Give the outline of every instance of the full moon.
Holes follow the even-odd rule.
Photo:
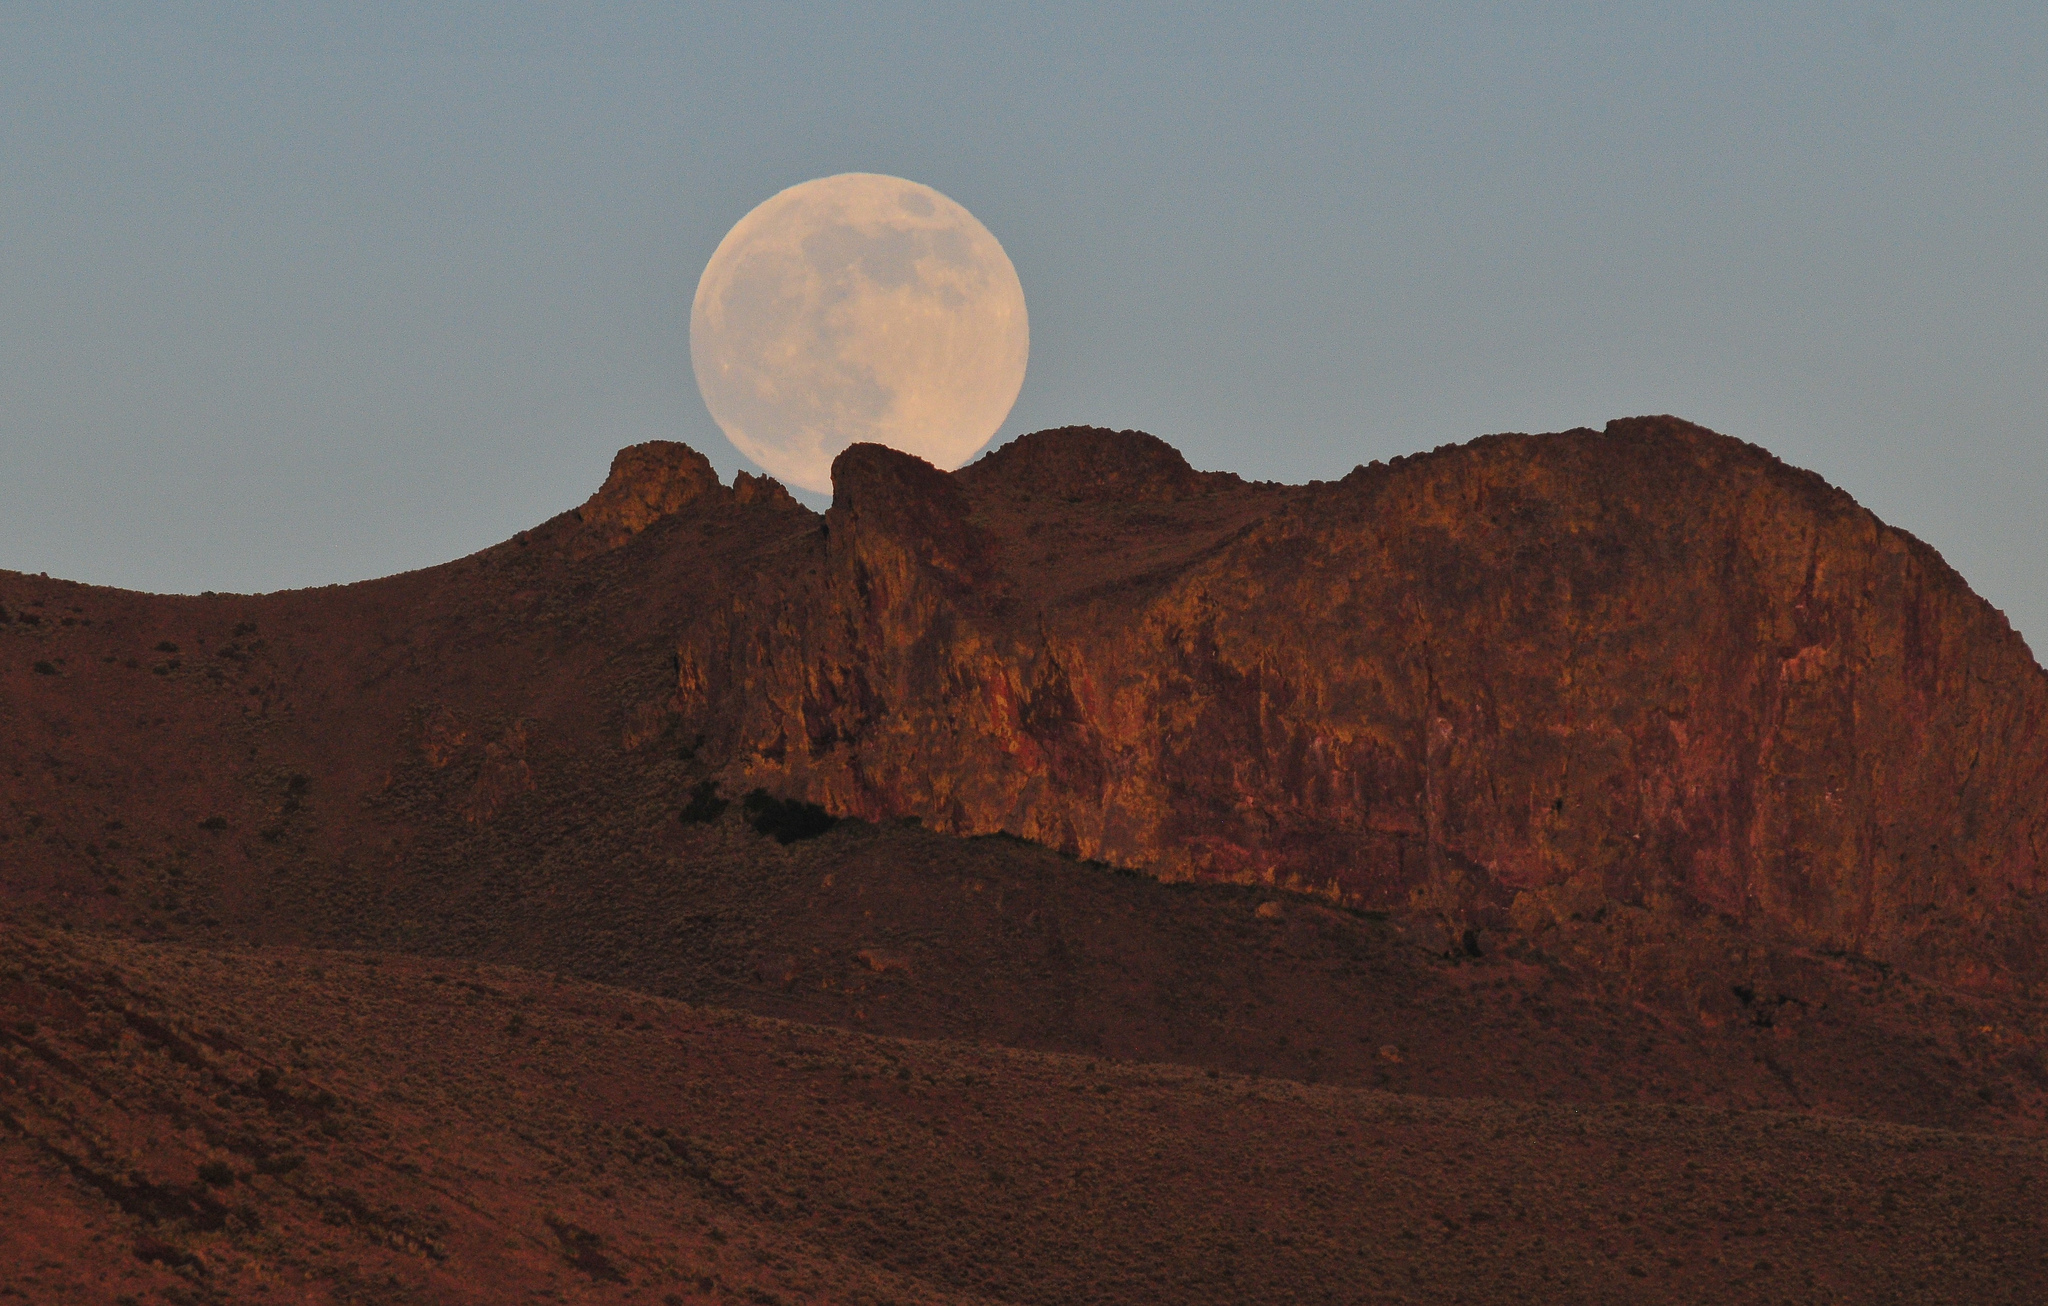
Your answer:
[[[690,334],[693,368],[710,414],[737,448],[776,477],[813,491],[830,492],[830,464],[852,442],[876,442],[919,456],[947,471],[962,465],[994,436],[1019,394],[1029,356],[1028,322],[1022,288],[1011,261],[993,235],[964,207],[930,187],[887,175],[850,173],[813,180],[782,191],[743,216],[717,247],[695,290]]]

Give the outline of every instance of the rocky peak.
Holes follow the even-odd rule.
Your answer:
[[[1169,501],[1241,484],[1239,477],[1226,473],[1195,472],[1177,450],[1158,438],[1142,431],[1075,426],[1030,433],[1000,448],[959,473],[962,480],[980,493],[1011,491],[1076,500]]]
[[[698,500],[724,493],[716,473],[706,457],[684,444],[667,441],[652,441],[623,448],[615,457],[605,483],[579,510],[580,523],[608,537],[607,546],[616,544]]]
[[[775,511],[809,512],[810,511],[797,501],[779,481],[767,476],[755,476],[743,470],[737,473],[732,489],[733,501],[739,506],[760,505]]]
[[[954,477],[892,450],[857,445],[839,459],[822,590],[804,601],[816,626],[746,650],[722,683],[756,684],[810,652],[818,661],[788,692],[735,703],[751,738],[810,742],[748,780],[800,791],[850,814],[911,815],[960,834],[999,830],[1161,875],[1298,885],[1374,909],[1424,909],[1481,929],[1524,918],[1575,884],[1614,900],[1753,923],[1815,948],[1854,952],[1978,985],[2048,977],[2048,914],[2031,905],[2048,885],[2048,680],[2012,629],[1923,544],[1885,525],[1826,482],[1749,445],[1664,416],[1547,435],[1505,434],[1394,461],[1277,501],[1264,488],[1200,474],[1152,437],[1082,428],[1029,435]],[[1192,552],[1196,510],[1231,503],[1241,524]],[[1057,571],[1072,602],[1016,605]]]
[[[974,585],[986,582],[989,569],[986,546],[979,532],[968,523],[968,503],[956,479],[920,458],[879,444],[859,443],[843,451],[832,464],[834,500],[825,520],[835,553],[866,558],[868,566],[894,570],[899,563],[935,572],[956,583]],[[894,555],[894,562],[883,564],[884,555]]]

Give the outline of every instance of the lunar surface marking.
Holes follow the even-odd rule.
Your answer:
[[[1024,293],[1012,263],[992,234],[965,208],[932,188],[888,175],[850,173],[810,181],[781,192],[748,213],[723,239],[699,280],[691,320],[692,362],[707,408],[734,446],[769,472],[804,489],[829,492],[831,460],[848,445],[866,440],[913,453],[948,471],[965,463],[995,435],[1021,389],[1030,347]]]

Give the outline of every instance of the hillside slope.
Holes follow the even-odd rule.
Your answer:
[[[2048,1289],[2048,1244],[2036,1208],[2043,1144],[1817,1118],[1665,1106],[1585,1108],[1434,1099],[946,1043],[908,1042],[742,1016],[514,970],[285,949],[224,952],[71,937],[0,927],[0,1170],[12,1201],[0,1237],[7,1292],[44,1303],[291,1301],[370,1304],[553,1301],[929,1302],[1741,1302],[1786,1300],[2032,1302]]]
[[[839,460],[836,504],[823,520],[756,478],[727,487],[681,445],[629,449],[589,505],[470,559],[384,581],[267,596],[152,597],[0,574],[0,821],[10,892],[57,920],[274,937],[295,919],[262,896],[282,865],[312,862],[367,883],[396,885],[481,829],[528,842],[550,836],[565,795],[627,840],[650,836],[707,777],[733,795],[758,786],[876,821],[912,816],[951,833],[1001,832],[1156,875],[1296,886],[1370,908],[1433,915],[1446,931],[1530,929],[1588,897],[1651,911],[1674,926],[1709,917],[1977,987],[2033,986],[2047,963],[2038,897],[2048,836],[2048,681],[2021,640],[1928,549],[1763,451],[1667,418],[1554,435],[1493,437],[1308,487],[1268,486],[1194,471],[1151,436],[1077,429],[1028,436],[951,477],[891,451],[860,445]],[[172,871],[201,862],[210,888],[197,917]]]
[[[2044,676],[2021,640],[1929,550],[1762,451],[1665,418],[1548,436],[1498,436],[1299,488],[1197,472],[1151,436],[1080,429],[1037,433],[952,476],[872,446],[848,451],[822,517],[756,477],[726,487],[682,445],[629,448],[588,504],[465,560],[363,584],[261,596],[152,597],[0,572],[0,1185],[17,1200],[0,1233],[0,1293],[54,1301],[587,1301],[2038,1300],[2048,1254],[2032,1203],[2048,1109],[2048,1006],[2043,1006]]]

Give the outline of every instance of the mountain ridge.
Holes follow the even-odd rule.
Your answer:
[[[0,1276],[53,1301],[186,1303],[272,1292],[337,1304],[494,1299],[543,1285],[560,1300],[1300,1300],[1762,1300],[1797,1295],[2033,1301],[2048,1255],[2028,1203],[2048,1113],[2041,900],[2043,673],[2022,640],[1927,547],[1755,447],[1659,417],[1546,436],[1494,436],[1295,487],[1198,472],[1154,436],[1081,427],[1033,434],[952,475],[875,446],[848,450],[825,514],[671,442],[629,447],[586,502],[465,559],[361,584],[259,596],[154,597],[0,572],[0,1173],[28,1213],[0,1226]]]
[[[1518,893],[1589,872],[1626,902],[1670,889],[1709,911],[1768,918],[1815,943],[1974,973],[1977,983],[2038,965],[2040,921],[1983,968],[1972,958],[1996,910],[1970,900],[1986,888],[2003,904],[2039,890],[2047,681],[2020,637],[1924,544],[1888,527],[1815,475],[1676,419],[1631,419],[1600,433],[1490,437],[1308,487],[1228,487],[1265,510],[1201,561],[1173,558],[1167,589],[1144,606],[1158,571],[1118,582],[1115,617],[1047,587],[1062,558],[1017,544],[1056,514],[992,472],[959,475],[971,498],[946,518],[897,512],[903,494],[874,467],[909,460],[877,449],[849,451],[828,525],[838,577],[809,602],[831,612],[797,640],[815,664],[803,684],[772,682],[795,653],[780,649],[728,674],[772,685],[745,700],[733,747],[748,781],[792,786],[838,810],[880,818],[913,813],[965,834],[997,829],[1154,873],[1302,883],[1386,909],[1421,894],[1479,925],[1498,925]],[[1997,794],[1934,802],[1927,781],[1992,750]],[[1591,716],[1604,756],[1540,738],[1550,697]],[[1913,815],[1979,863],[1960,874],[1940,841],[1916,854],[1893,809]],[[1825,772],[1831,758],[1906,760],[1850,777],[1850,814],[1830,819],[1845,779]],[[919,740],[904,753],[849,741],[885,722]],[[1594,807],[1580,831],[1546,829],[1540,807]],[[1617,828],[1654,841],[1641,857],[1599,846]],[[1826,886],[1860,877],[1858,908],[1839,911]],[[923,702],[908,680],[977,686]],[[1198,510],[1154,525],[1202,539]],[[1421,635],[1387,629],[1351,636],[1390,610]],[[1112,566],[1098,547],[1079,572],[1098,587]],[[1567,792],[1572,767],[1604,772],[1588,794]],[[1667,723],[1648,722],[1635,706],[1662,693]],[[1325,683],[1331,659],[1363,663],[1347,680]],[[1614,753],[1658,749],[1674,756],[1645,765]],[[1700,482],[1716,475],[1738,483],[1717,501]],[[1666,794],[1616,802],[1598,786]],[[939,793],[922,782],[930,775],[969,777]],[[1009,567],[992,562],[988,536],[1010,549]],[[936,629],[948,663],[919,649]],[[1518,663],[1498,651],[1519,642],[1535,655]],[[719,655],[684,641],[698,668]],[[1016,530],[1017,502],[1040,519]],[[1483,790],[1519,789],[1504,807]]]
[[[1003,833],[1157,875],[1285,885],[1377,910],[1433,912],[1450,936],[1538,928],[1564,898],[1600,898],[1688,919],[1714,914],[1977,986],[2031,988],[2048,962],[2048,920],[2037,907],[2048,819],[2048,680],[2017,633],[1928,547],[1758,448],[1664,417],[1546,436],[1494,435],[1296,488],[1195,471],[1156,437],[1075,427],[1029,435],[952,475],[875,445],[842,454],[833,508],[815,515],[763,477],[723,486],[696,452],[660,442],[626,449],[590,502],[466,559],[374,582],[265,596],[152,597],[0,575],[7,767],[23,780],[0,838],[29,835],[36,787],[78,754],[101,794],[180,776],[183,804],[256,832],[315,825],[320,856],[402,877],[410,831],[268,791],[298,775],[373,812],[395,777],[427,756],[476,768],[460,807],[476,827],[532,791],[538,766],[605,767],[630,786],[634,758],[672,736],[692,755],[649,762],[661,783],[765,788],[868,820],[918,819],[953,834]],[[28,838],[48,890],[90,900],[107,843],[81,818],[59,848]],[[109,704],[137,694],[174,712],[119,720]],[[262,841],[218,839],[252,866],[276,859]],[[145,774],[158,730],[179,737]]]

